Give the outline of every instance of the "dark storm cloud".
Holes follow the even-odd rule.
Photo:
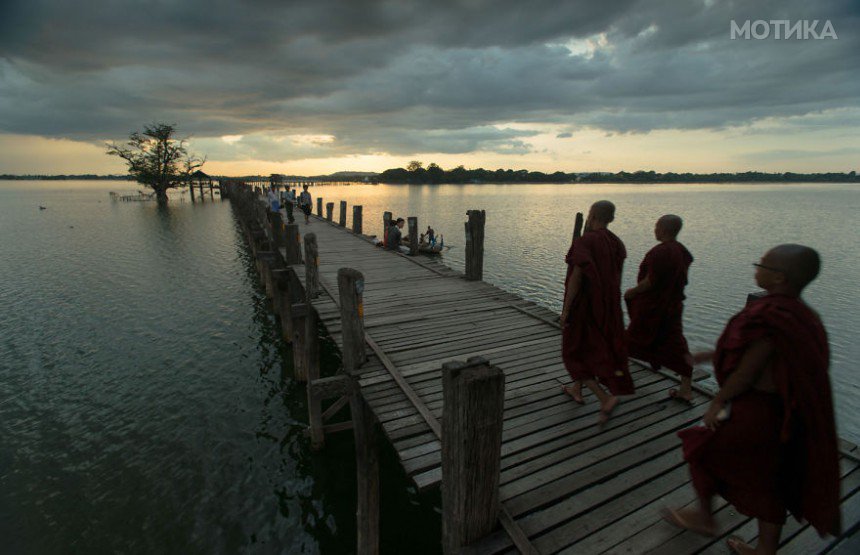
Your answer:
[[[611,132],[646,132],[656,129],[722,128],[772,117],[796,116],[858,105],[858,12],[849,1],[815,2],[764,0],[746,2],[643,0],[604,2],[577,0],[533,2],[488,0],[417,2],[387,1],[128,1],[93,0],[84,4],[54,1],[4,2],[0,19],[0,131],[89,140],[120,136],[148,121],[171,120],[196,137],[247,135],[233,146],[210,143],[227,157],[272,159],[366,153],[461,152],[485,150],[515,154],[528,152],[531,132],[510,130],[507,123],[563,125],[566,130],[590,125]],[[831,19],[839,40],[744,41],[728,39],[731,19]],[[271,138],[305,134],[332,136],[332,141],[309,144]]]

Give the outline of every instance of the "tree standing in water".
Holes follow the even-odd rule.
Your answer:
[[[153,189],[159,204],[167,204],[167,190],[187,183],[191,174],[205,163],[205,159],[189,153],[187,147],[187,140],[174,138],[176,128],[174,124],[155,123],[145,126],[142,132],[131,132],[127,145],[119,145],[113,142],[107,144],[107,154],[119,157],[126,161],[129,174],[138,182]]]

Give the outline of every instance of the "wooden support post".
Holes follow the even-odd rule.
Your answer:
[[[301,303],[292,305],[293,329],[293,335],[292,348],[295,379],[300,382],[307,382],[309,378],[306,365],[307,359],[307,346],[306,342],[307,336],[306,331],[307,319],[309,311],[307,303]]]
[[[383,242],[384,246],[387,246],[389,228],[391,224],[393,216],[390,211],[383,212]]]
[[[321,289],[319,274],[319,262],[318,247],[315,233],[309,233],[305,235],[304,242],[305,266],[305,290],[307,299],[313,299],[317,297]]]
[[[353,224],[352,228],[354,233],[358,234],[362,234],[362,205],[353,205]]]
[[[264,265],[274,258],[274,252],[267,250],[259,250],[256,254],[256,267],[261,285],[265,285]]]
[[[339,221],[338,225],[342,227],[346,227],[347,213],[347,201],[340,201]]]
[[[291,344],[293,339],[293,312],[292,308],[297,296],[296,288],[296,284],[292,277],[293,272],[291,268],[287,268],[281,275],[279,281],[279,285],[281,288],[281,308],[280,312],[282,333],[282,337],[285,342]]]
[[[318,197],[317,200],[317,216],[322,217],[323,217],[323,201],[322,197]]]
[[[356,392],[357,383],[354,378],[343,374],[339,374],[329,377],[321,378],[312,382],[308,385],[308,389],[313,397],[320,400],[335,398],[346,396],[352,397]]]
[[[279,265],[278,256],[274,254],[272,256],[261,259],[262,278],[265,286],[266,296],[274,303],[277,293],[275,292],[276,284],[273,271],[277,269]],[[273,307],[273,311],[277,313],[280,310]]]
[[[273,248],[276,253],[280,253],[280,249],[284,246],[284,225],[282,217],[279,212],[269,212],[269,219],[271,227]]]
[[[333,215],[334,203],[332,202],[328,202],[330,203],[326,203],[326,218],[330,223],[333,219]]]
[[[363,320],[363,301],[364,279],[362,273],[350,268],[340,268],[338,272],[338,283],[343,341],[342,356],[344,372],[350,374],[356,371],[366,360],[365,344]]]
[[[467,363],[452,362],[443,364],[442,472],[443,545],[444,553],[456,553],[463,547],[492,532],[495,527],[500,509],[499,483],[504,397],[504,373],[498,368],[490,365],[481,357],[471,357]]]
[[[302,264],[302,250],[301,243],[302,237],[299,231],[299,224],[288,224],[284,226],[284,250],[286,254],[283,261],[287,264]]]
[[[356,452],[357,486],[357,545],[356,554],[361,555],[376,555],[379,551],[379,457],[377,431],[373,415],[365,400],[356,392],[350,399],[350,405],[354,432]]]
[[[418,254],[419,244],[418,221],[417,217],[408,216],[407,219],[408,230],[410,242],[410,255],[414,256]]]
[[[271,276],[273,293],[273,297],[272,301],[273,305],[273,311],[276,316],[282,317],[284,298],[289,293],[288,288],[285,284],[288,277],[287,273],[289,270],[281,267],[271,270]]]
[[[484,232],[486,216],[484,210],[467,210],[468,221],[465,223],[466,241],[466,280],[479,281],[483,279]]]
[[[320,365],[319,342],[317,324],[318,316],[309,299],[306,302],[308,306],[308,314],[305,320],[305,364],[308,383],[307,394],[307,399],[309,415],[309,428],[312,450],[320,450],[324,445],[324,437],[321,399],[311,394],[312,389],[311,384],[320,379]]]
[[[266,297],[269,299],[273,299],[273,283],[271,279],[271,265],[274,259],[274,255],[270,256],[263,256],[258,258],[261,283],[264,285]]]

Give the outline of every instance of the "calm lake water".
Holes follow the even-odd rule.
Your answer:
[[[302,431],[306,416],[303,389],[291,380],[291,356],[280,340],[227,203],[192,204],[177,194],[166,211],[150,203],[113,203],[106,191],[135,191],[129,182],[0,182],[0,517],[1,551],[12,553],[190,553],[350,552],[354,544],[354,459],[350,434],[337,435],[322,453],[311,454]],[[726,321],[755,289],[752,264],[770,245],[798,241],[819,249],[824,261],[823,273],[805,295],[828,326],[833,354],[832,372],[841,436],[860,440],[860,380],[852,367],[860,352],[855,340],[860,314],[855,277],[860,270],[853,219],[860,207],[860,190],[849,185],[587,185],[315,186],[312,195],[364,206],[365,233],[380,232],[382,211],[417,217],[422,228],[430,222],[452,247],[444,256],[449,266],[463,268],[463,223],[467,208],[487,210],[485,279],[558,311],[574,213],[605,197],[619,207],[613,229],[629,247],[624,286],[632,286],[640,259],[653,244],[653,220],[668,211],[685,217],[681,238],[696,258],[691,270],[685,325],[692,348],[711,347]],[[391,452],[383,452],[383,548],[389,552],[437,551],[438,497],[411,494]],[[329,348],[323,354],[329,369],[338,364]]]
[[[292,355],[282,344],[227,202],[192,203],[175,199],[165,212],[152,203],[113,203],[107,191],[135,191],[128,182],[0,182],[0,523],[0,554],[106,553],[199,554],[266,553],[348,553],[355,548],[355,465],[351,433],[332,437],[322,453],[312,454],[302,433],[307,414],[303,388],[291,381]],[[400,553],[415,543],[435,553],[439,527],[436,499],[411,497],[392,453],[383,453],[383,504],[395,516],[384,523],[382,532],[385,549]],[[336,364],[329,349],[322,354],[330,367]]]

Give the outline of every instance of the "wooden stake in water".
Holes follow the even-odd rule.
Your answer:
[[[457,553],[461,548],[490,533],[495,527],[501,505],[499,489],[505,376],[503,372],[480,357],[472,357],[465,364],[457,361],[443,364],[442,475],[443,544],[444,553]]]
[[[374,415],[364,399],[357,391],[349,398],[355,439],[357,480],[357,555],[375,555],[379,553],[379,501],[379,456],[377,432]]]
[[[356,371],[365,362],[366,358],[363,318],[363,301],[364,279],[362,272],[349,268],[340,268],[338,272],[338,283],[342,330],[342,340],[343,344],[342,353],[343,368],[345,373],[349,374]]]
[[[583,228],[583,215],[581,212],[577,212],[575,217],[575,221],[573,233],[573,240],[577,239],[577,238],[581,237]]]
[[[417,217],[408,216],[407,220],[408,224],[408,228],[410,249],[410,254],[413,256],[417,255],[419,251],[419,242],[418,221]]]
[[[389,228],[390,228],[393,216],[390,211],[383,212],[383,245],[387,246]]]
[[[362,205],[353,205],[353,224],[352,229],[355,234],[362,234]]]
[[[466,241],[466,280],[479,281],[483,278],[484,232],[486,215],[484,210],[467,210],[468,221],[465,223]]]
[[[317,240],[315,233],[309,233],[305,235],[304,242],[305,266],[305,283],[306,295],[308,299],[315,299],[321,290],[319,274],[319,260]]]

